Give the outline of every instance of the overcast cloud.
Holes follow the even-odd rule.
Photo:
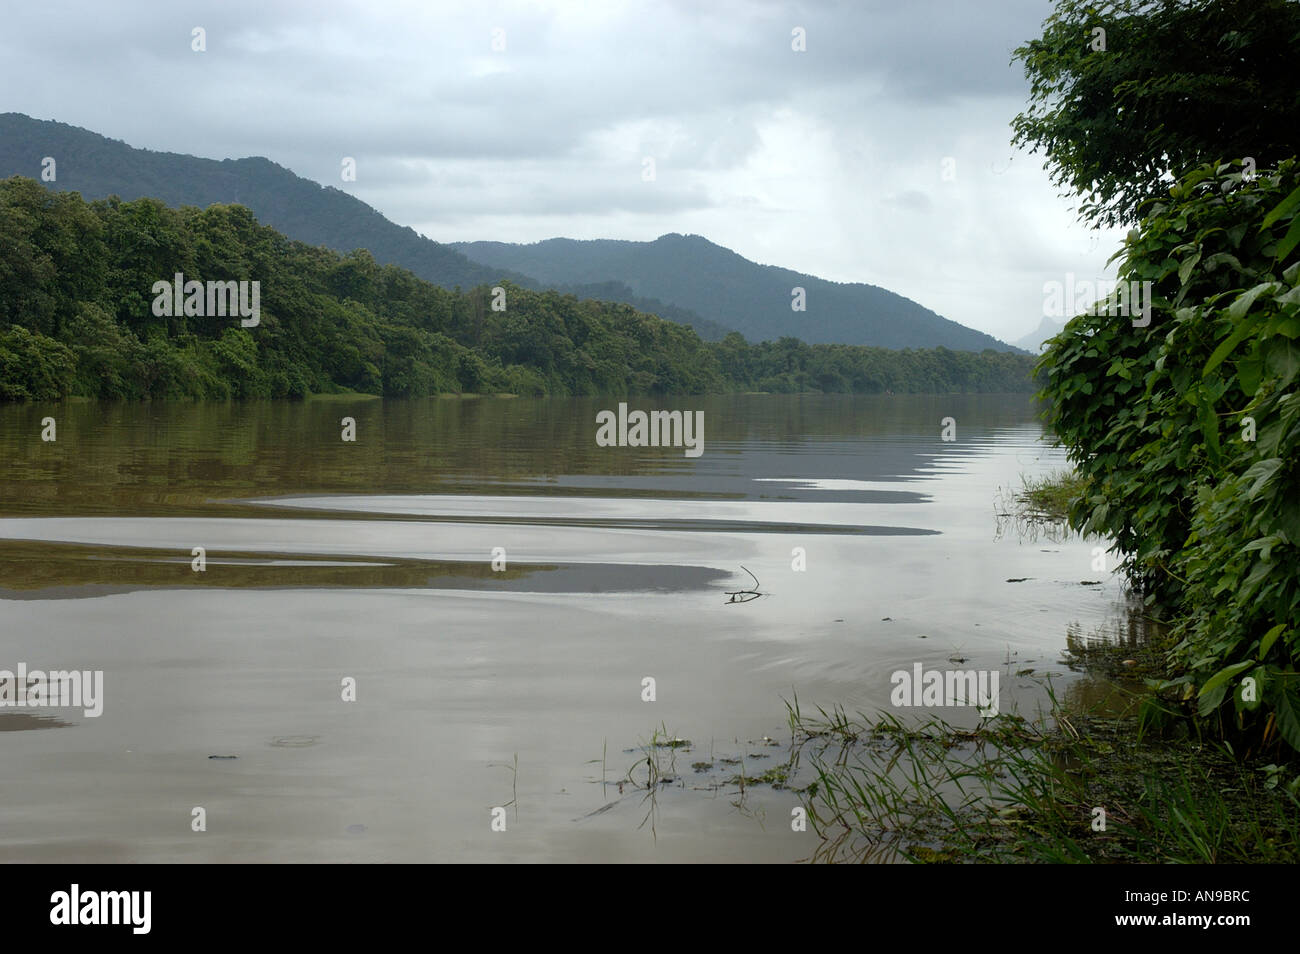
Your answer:
[[[348,190],[392,219],[437,240],[535,241],[549,237],[651,239],[667,232],[696,233],[752,259],[839,281],[863,281],[889,288],[970,327],[1010,341],[1034,329],[1043,315],[1043,282],[1101,277],[1122,233],[1085,231],[1036,158],[1010,149],[1010,119],[1026,105],[1027,83],[1010,50],[1037,35],[1052,5],[1044,0],[789,3],[754,0],[517,3],[345,2],[47,2],[7,8],[0,34],[0,108],[81,126],[138,147],[222,158],[261,155],[319,182]],[[356,158],[357,182],[339,179],[344,156]],[[791,50],[791,30],[806,30],[807,52]],[[191,50],[193,28],[206,30],[206,52]],[[656,181],[641,178],[645,157],[655,159]],[[504,30],[505,51],[493,51],[493,30]],[[953,179],[942,177],[945,157],[955,160]]]

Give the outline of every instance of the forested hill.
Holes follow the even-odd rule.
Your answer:
[[[503,268],[475,263],[456,250],[396,224],[365,203],[339,189],[322,186],[264,158],[212,160],[187,155],[139,149],[69,124],[37,120],[19,113],[0,113],[0,178],[18,175],[40,179],[44,156],[56,159],[55,181],[46,183],[50,188],[80,192],[87,200],[117,196],[126,200],[152,196],[170,206],[192,205],[203,208],[215,203],[245,205],[262,222],[299,241],[347,253],[358,248],[368,249],[378,262],[401,265],[427,281],[449,288],[493,284],[504,278],[532,288],[536,281]]]
[[[55,181],[43,183],[52,189],[80,192],[86,199],[154,197],[173,207],[243,204],[261,221],[291,238],[345,253],[365,247],[379,263],[400,265],[421,278],[447,288],[494,284],[504,279],[527,288],[552,287],[564,292],[622,302],[694,328],[703,337],[712,341],[735,329],[753,341],[792,336],[812,342],[838,342],[892,348],[946,347],[957,350],[1009,349],[1004,343],[942,317],[899,295],[870,285],[834,283],[781,268],[760,266],[697,236],[666,235],[652,243],[555,240],[527,246],[480,243],[463,244],[471,256],[396,224],[350,194],[303,178],[265,158],[215,160],[141,149],[68,124],[0,113],[0,178],[18,175],[40,179],[45,157],[55,159]],[[791,287],[807,289],[807,311],[791,310]]]
[[[750,346],[736,333],[706,344],[690,328],[636,311],[633,307],[503,284],[499,296],[488,285],[456,292],[429,283],[394,265],[379,265],[365,249],[346,255],[288,239],[239,206],[170,208],[155,199],[85,201],[76,193],[50,191],[31,178],[0,179],[0,399],[55,399],[69,395],[126,398],[282,397],[348,390],[397,396],[460,392],[571,395],[684,394],[747,390],[798,391],[1031,391],[1032,357],[1001,352],[906,351],[805,344],[792,338]]]
[[[551,287],[563,293],[581,298],[592,298],[629,304],[638,310],[672,321],[690,326],[704,339],[710,341],[719,340],[733,330],[701,317],[693,311],[652,298],[637,294],[624,283],[615,280],[597,283],[575,284],[547,283],[546,287]]]
[[[651,242],[553,239],[527,245],[486,242],[452,243],[454,247],[482,264],[519,270],[549,284],[621,281],[636,293],[693,311],[756,341],[791,336],[810,342],[859,344],[891,348],[942,347],[959,350],[1016,350],[999,340],[945,318],[909,299],[873,285],[836,283],[780,267],[760,265],[696,235],[666,234]],[[805,289],[805,311],[792,310],[792,288]]]

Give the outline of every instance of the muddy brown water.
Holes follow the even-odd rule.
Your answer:
[[[1022,396],[632,398],[632,408],[704,411],[704,453],[688,458],[679,447],[597,447],[596,414],[618,402],[584,399],[331,399],[302,402],[11,405],[0,407],[0,669],[103,671],[102,715],[70,707],[0,708],[0,747],[10,768],[0,786],[0,859],[7,861],[792,861],[811,855],[813,834],[790,827],[791,790],[724,785],[732,759],[751,777],[780,761],[789,737],[784,700],[867,711],[890,707],[891,673],[915,666],[998,670],[1002,709],[1039,707],[1047,673],[1061,693],[1092,691],[1058,662],[1068,634],[1123,628],[1119,580],[1094,566],[1094,542],[1011,533],[998,516],[998,495],[1065,462],[1044,440],[1037,409]],[[656,729],[692,743],[664,753],[674,779],[650,803],[624,779]],[[744,565],[758,578],[760,597],[730,604],[727,593],[753,587]],[[356,441],[342,441],[342,417],[354,418]],[[956,440],[941,440],[944,417],[955,419]],[[194,571],[194,547],[204,548],[205,570]],[[40,439],[50,416],[57,440]]]

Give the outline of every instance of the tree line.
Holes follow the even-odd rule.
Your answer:
[[[464,291],[441,288],[359,250],[347,255],[289,240],[237,205],[171,208],[153,199],[84,201],[77,193],[51,192],[32,179],[14,177],[0,182],[0,400],[57,399],[71,395],[121,399],[300,397],[315,393],[351,391],[391,396],[467,393],[546,395],[698,394],[749,391],[868,393],[887,391],[1031,391],[1032,357],[988,351],[979,354],[934,350],[894,352],[876,348],[805,344],[793,338],[751,345],[736,333],[719,342],[705,342],[691,329],[622,304],[522,288],[509,282]],[[236,316],[194,313],[155,314],[153,286],[181,273],[188,282],[260,282],[260,321],[246,328]]]

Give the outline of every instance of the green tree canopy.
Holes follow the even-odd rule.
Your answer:
[[[463,392],[569,395],[696,394],[731,390],[824,391],[1031,391],[1032,356],[991,351],[955,354],[942,349],[899,353],[877,348],[804,344],[796,339],[750,345],[737,333],[722,343],[706,343],[690,328],[621,304],[523,288],[507,281],[460,292],[437,287],[394,265],[380,266],[364,248],[345,255],[292,241],[262,225],[242,206],[172,209],[154,199],[83,201],[77,193],[52,193],[32,179],[0,179],[0,400],[50,400],[71,394],[107,398],[219,398],[294,397],[344,389],[397,396]],[[153,314],[154,283],[171,282],[178,271],[189,281],[259,282],[261,323],[247,329],[229,314]]]
[[[1096,225],[1129,225],[1137,221],[1139,206],[1148,199],[1167,197],[1172,182],[1200,164],[1250,158],[1262,170],[1298,153],[1300,137],[1300,4],[1293,0],[1061,0],[1044,24],[1043,36],[1014,51],[1031,83],[1030,106],[1013,120],[1013,144],[1043,151],[1054,183],[1082,196],[1081,218]]]
[[[1300,480],[1300,165],[1288,159],[1275,171],[1245,182],[1238,165],[1204,166],[1185,177],[1165,202],[1154,203],[1121,252],[1120,279],[1150,283],[1154,313],[1148,325],[1101,312],[1076,316],[1051,343],[1043,359],[1050,422],[1087,486],[1072,506],[1074,526],[1114,539],[1130,580],[1160,607],[1178,640],[1171,653],[1189,698],[1195,689],[1202,716],[1227,707],[1226,725],[1262,727],[1265,742],[1275,732],[1300,751]],[[1253,678],[1252,692],[1242,693],[1241,679]]]

